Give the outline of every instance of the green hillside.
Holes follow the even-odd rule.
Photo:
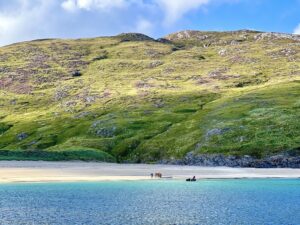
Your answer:
[[[111,161],[154,162],[161,159],[174,159],[181,158],[191,151],[199,153],[222,153],[226,155],[248,155],[260,157],[300,148],[300,36],[242,30],[234,32],[209,32],[187,31],[169,35],[164,38],[156,40],[141,34],[123,34],[113,37],[103,37],[91,39],[68,40],[48,39],[21,43],[0,47],[0,159],[89,160]]]

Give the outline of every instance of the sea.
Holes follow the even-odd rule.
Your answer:
[[[0,225],[7,225],[53,225],[84,225],[100,225],[104,224],[111,225],[161,225],[221,225],[225,224],[240,225],[300,225],[300,179],[210,179],[190,182],[175,180],[120,181],[100,182],[32,183],[6,183],[0,184]]]

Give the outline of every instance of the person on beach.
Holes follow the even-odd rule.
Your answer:
[[[193,178],[189,178],[185,180],[187,181],[196,181],[196,177],[194,175]]]

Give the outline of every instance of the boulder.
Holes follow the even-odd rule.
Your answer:
[[[72,72],[72,77],[78,77],[82,76],[82,73],[78,70],[76,70]]]

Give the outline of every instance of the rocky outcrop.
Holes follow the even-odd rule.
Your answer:
[[[274,32],[268,32],[264,33],[261,33],[255,36],[254,39],[257,40],[263,40],[268,39],[266,40],[283,39],[288,39],[296,41],[300,41],[300,36],[295,34],[278,33]]]
[[[90,129],[90,133],[91,133],[99,137],[110,138],[115,136],[118,130],[116,125],[112,122],[104,120],[98,120],[93,123]]]
[[[179,160],[163,160],[158,163],[164,164],[181,165],[203,166],[212,167],[224,166],[229,167],[243,167],[264,168],[300,168],[300,156],[295,155],[287,153],[285,153],[268,157],[262,159],[258,159],[247,155],[243,156],[227,156],[220,154],[196,154],[190,151],[183,159]]]
[[[154,41],[154,39],[146,35],[139,33],[122,33],[116,36],[116,37],[121,39],[122,42],[133,41]]]
[[[193,38],[199,40],[204,40],[209,38],[210,36],[206,34],[212,32],[206,32],[190,30],[185,30],[183,31],[182,31],[174,33],[167,35],[164,39],[171,41],[185,40]]]

